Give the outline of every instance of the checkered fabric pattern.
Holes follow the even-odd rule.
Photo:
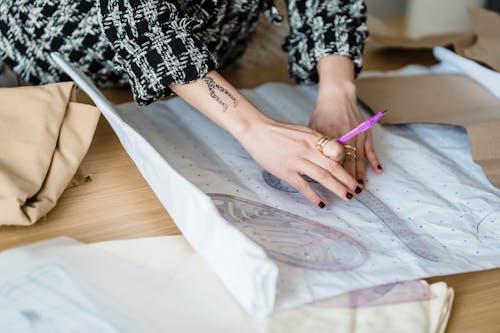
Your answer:
[[[99,10],[95,0],[0,0],[0,58],[17,74],[22,78],[32,84],[41,84],[69,80],[50,57],[50,52],[55,51],[60,52],[65,58],[85,72],[100,86],[110,86],[123,85],[127,83],[126,75],[116,71],[113,61],[114,51],[104,35],[97,19]]]
[[[0,0],[0,58],[25,80],[35,84],[53,82],[67,79],[50,58],[49,53],[54,51],[58,52],[92,78],[100,86],[131,85],[136,102],[144,106],[172,92],[168,87],[171,83],[184,84],[202,77],[211,70],[221,68],[237,59],[245,50],[256,28],[260,11],[264,10],[269,17],[276,17],[272,0],[101,0]],[[362,0],[287,0],[290,34],[283,47],[289,53],[290,75],[298,83],[314,83],[318,81],[316,63],[321,57],[331,54],[345,55],[353,59],[357,73],[361,70],[363,46],[367,35],[366,24],[366,8]]]
[[[362,70],[362,58],[365,41],[368,35],[366,24],[366,7],[363,0],[328,0],[324,1],[318,0],[288,0],[288,12],[290,32],[282,48],[289,53],[289,74],[298,83],[317,83],[319,78],[316,68],[316,63],[321,57],[332,54],[346,55],[354,61],[356,76]]]

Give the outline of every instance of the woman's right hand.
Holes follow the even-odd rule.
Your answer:
[[[291,185],[313,204],[321,208],[325,207],[325,201],[313,189],[307,181],[303,179],[302,175],[307,175],[344,200],[349,201],[356,194],[361,192],[361,186],[342,166],[344,155],[344,146],[333,140],[329,141],[321,153],[316,145],[317,140],[323,135],[305,126],[295,125],[278,122],[266,117],[248,124],[245,130],[235,136],[252,157],[267,171]]]
[[[353,196],[361,191],[361,186],[342,166],[344,155],[344,147],[332,139],[323,149],[324,154],[316,147],[316,143],[322,135],[308,127],[283,123],[275,121],[265,115],[219,74],[215,71],[211,71],[204,77],[187,84],[173,84],[169,86],[173,91],[187,102],[230,133],[237,139],[254,159],[267,171],[291,185],[315,205],[321,208],[325,207],[325,202],[301,176],[307,175],[348,202]]]

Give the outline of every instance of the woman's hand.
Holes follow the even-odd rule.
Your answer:
[[[356,96],[353,87],[335,87],[327,94],[319,95],[317,103],[309,124],[311,128],[332,138],[338,138],[351,130],[364,121],[357,107]],[[382,169],[374,150],[370,130],[358,135],[345,144],[351,145],[356,148],[356,160],[353,155],[346,155],[343,165],[346,170],[362,184],[364,183],[365,175],[366,162],[367,160],[376,172],[381,173]]]
[[[246,130],[236,137],[255,160],[267,171],[290,184],[313,204],[321,208],[325,206],[324,200],[316,193],[307,181],[303,179],[301,175],[306,175],[315,180],[329,190],[333,192],[343,199],[348,201],[356,194],[361,192],[361,188],[357,182],[341,165],[344,155],[344,150],[343,146],[332,140],[325,145],[322,154],[316,146],[316,142],[323,135],[307,127],[277,122],[268,118],[266,120],[251,123]]]
[[[348,202],[355,193],[359,193],[361,188],[356,181],[341,165],[344,158],[344,147],[333,140],[329,141],[323,148],[322,154],[316,146],[316,142],[323,135],[307,127],[282,123],[272,120],[262,113],[221,76],[217,72],[213,71],[203,78],[196,80],[189,84],[173,84],[169,87],[187,102],[212,120],[233,135],[262,167],[277,177],[287,182],[301,193],[313,204],[322,208],[326,206],[324,201],[301,176],[306,175],[315,180]]]
[[[356,94],[352,61],[348,58],[334,55],[321,58],[318,64],[318,70],[320,77],[319,93],[316,106],[310,120],[309,126],[313,129],[322,133],[332,138],[338,138],[359,125],[364,120],[357,107]],[[367,131],[358,135],[345,144],[356,147],[356,159],[352,154],[348,154],[342,164],[349,174],[356,178],[360,185],[364,183],[365,175],[366,161],[368,161],[372,168],[379,174],[383,171],[375,152],[370,131]]]

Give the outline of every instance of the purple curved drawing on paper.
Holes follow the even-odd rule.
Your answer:
[[[422,281],[416,280],[415,281],[397,282],[359,290],[352,291],[344,294],[310,303],[311,306],[319,307],[355,308],[393,304],[430,300],[433,296],[431,291],[429,285]]]
[[[366,189],[363,192],[355,197],[362,204],[379,218],[408,249],[416,255],[427,260],[435,262],[439,261],[438,251],[437,247],[431,247],[432,242],[424,239],[424,236],[416,233],[409,228],[403,220],[399,217],[379,199]],[[270,186],[281,191],[292,193],[298,193],[294,188],[266,171],[263,171],[263,180]],[[313,182],[315,181],[309,178],[308,181]]]
[[[300,268],[327,271],[343,271],[357,268],[366,261],[368,254],[364,246],[349,236],[343,233],[314,221],[276,208],[234,196],[222,194],[209,194],[220,213],[227,221],[234,225],[248,237],[265,249],[266,253],[274,260]]]

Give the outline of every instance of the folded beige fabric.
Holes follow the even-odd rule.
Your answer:
[[[54,206],[76,172],[91,143],[100,114],[96,107],[74,102],[74,86],[72,82],[39,86],[0,88],[0,225],[31,225],[49,212]]]
[[[164,332],[176,327],[179,332],[202,332],[309,333],[333,332],[338,333],[444,333],[451,313],[455,292],[442,281],[428,286],[425,281],[420,281],[422,289],[417,288],[416,295],[427,289],[431,296],[417,301],[418,296],[412,301],[411,288],[394,290],[395,294],[410,296],[407,301],[380,303],[375,305],[352,308],[342,301],[338,301],[340,296],[276,312],[267,317],[258,319],[250,317],[235,301],[205,260],[193,250],[183,236],[165,236],[127,240],[111,241],[80,246],[55,247],[44,254],[57,256],[68,262],[80,273],[80,277],[101,290],[135,315],[147,321],[151,326],[148,332]],[[130,272],[116,256],[134,264],[136,268]],[[139,274],[145,276],[125,279],[119,277]],[[106,266],[106,275],[94,274]],[[138,280],[148,282],[142,284],[126,285]],[[111,257],[101,254],[98,249],[111,253]],[[91,262],[87,262],[89,257],[97,258]]]

